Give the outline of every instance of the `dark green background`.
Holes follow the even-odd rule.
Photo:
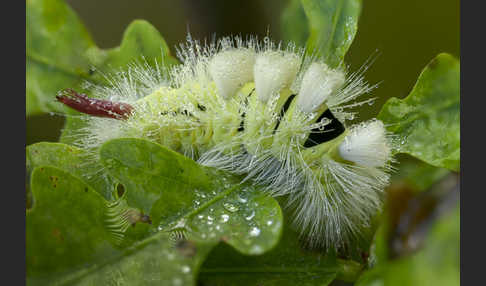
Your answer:
[[[382,82],[372,95],[378,98],[373,106],[362,106],[360,119],[367,119],[375,115],[386,99],[392,96],[402,98],[409,93],[423,67],[440,52],[446,52],[458,57],[460,52],[459,17],[459,0],[364,0],[362,12],[356,37],[346,57],[346,61],[350,66],[352,71],[357,70],[367,59],[378,51],[379,56],[365,76],[370,83]],[[124,30],[133,19],[146,19],[158,29],[174,53],[176,44],[184,42],[188,29],[195,39],[210,39],[213,35],[220,36],[232,34],[248,35],[255,34],[261,37],[269,33],[274,40],[280,40],[280,14],[288,1],[270,0],[211,0],[172,0],[66,0],[84,22],[100,48],[109,48],[119,45]],[[27,119],[26,143],[30,144],[41,141],[56,141],[63,124],[62,116],[54,115],[33,116]]]

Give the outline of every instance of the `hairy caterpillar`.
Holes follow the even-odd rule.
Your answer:
[[[345,121],[353,119],[355,113],[348,109],[370,101],[352,102],[360,96],[374,89],[363,80],[362,71],[348,75],[342,68],[332,69],[318,59],[308,56],[291,44],[285,47],[272,43],[266,37],[263,43],[254,39],[228,38],[203,46],[191,39],[177,51],[182,64],[167,70],[147,65],[133,65],[125,72],[120,72],[108,78],[110,86],[88,85],[96,99],[67,90],[58,95],[58,100],[77,110],[95,116],[86,116],[88,127],[80,131],[78,144],[85,149],[94,150],[107,140],[120,137],[132,137],[149,139],[192,158],[202,165],[214,167],[234,173],[246,175],[246,179],[264,186],[266,191],[273,196],[288,195],[289,202],[295,209],[294,223],[311,246],[345,246],[353,238],[359,236],[381,206],[383,189],[388,183],[391,158],[391,135],[387,133],[382,122],[375,119],[348,127]]]

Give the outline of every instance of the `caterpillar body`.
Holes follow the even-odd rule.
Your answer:
[[[369,101],[354,102],[357,97],[370,92],[373,88],[364,81],[361,73],[348,74],[341,68],[332,69],[318,59],[304,55],[304,51],[291,44],[285,47],[272,43],[267,39],[262,43],[254,39],[245,40],[227,37],[206,46],[190,39],[177,52],[183,64],[167,69],[142,64],[132,65],[125,71],[106,78],[110,81],[110,86],[88,85],[96,99],[86,97],[71,90],[58,95],[58,100],[78,110],[96,116],[86,116],[88,126],[81,131],[77,144],[88,150],[95,150],[105,141],[120,137],[133,137],[151,140],[194,159],[202,165],[245,175],[247,180],[260,185],[272,196],[288,195],[289,204],[295,209],[294,224],[312,247],[345,246],[352,239],[361,235],[373,216],[381,207],[383,191],[388,182],[392,159],[390,135],[381,121],[375,119],[351,126],[345,123],[356,115],[349,109]]]

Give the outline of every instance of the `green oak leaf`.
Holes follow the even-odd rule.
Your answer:
[[[112,185],[105,176],[100,176],[103,167],[92,158],[85,150],[72,146],[60,143],[40,142],[26,147],[26,167],[28,176],[37,166],[51,166],[56,167],[81,179],[99,193],[106,199],[111,199],[113,190]]]
[[[195,285],[198,269],[209,252],[214,246],[216,242],[205,242],[188,240],[181,244],[174,245],[170,240],[166,233],[162,233],[145,240],[133,247],[125,251],[123,256],[114,258],[110,260],[101,267],[93,267],[89,269],[71,276],[69,280],[65,280],[67,285]]]
[[[353,40],[357,30],[357,26],[362,4],[360,0],[300,0],[300,6],[297,0],[291,0],[283,13],[281,21],[284,39],[294,41],[299,45],[304,45],[303,39],[307,38],[305,43],[308,54],[320,57],[329,65],[333,67],[339,66],[343,61],[345,55]],[[307,25],[305,25],[305,19],[307,19]]]
[[[70,270],[78,269],[91,262],[114,254],[118,251],[109,243],[110,235],[106,230],[104,221],[105,209],[105,200],[89,186],[77,178],[57,168],[46,166],[36,168],[33,172],[31,178],[31,185],[34,202],[34,207],[26,212],[26,243],[27,277],[35,280],[46,281],[53,277],[66,275]]]
[[[97,69],[101,70],[104,75],[114,71],[123,70],[127,68],[129,64],[137,62],[142,63],[146,62],[148,65],[153,66],[157,65],[162,69],[162,65],[167,67],[178,63],[170,54],[170,52],[165,42],[157,30],[147,22],[143,20],[134,20],[127,28],[124,33],[120,46],[109,50],[102,50],[98,49],[92,52],[90,56],[91,62],[97,62]],[[61,133],[60,142],[71,144],[76,140],[76,130],[87,126],[84,120],[75,116],[67,116],[65,125]],[[94,73],[93,78],[94,82],[98,82],[102,84],[107,84],[106,80],[101,73]],[[69,113],[74,114],[80,114],[70,109]]]
[[[216,242],[187,240],[178,244],[171,243],[167,233],[159,232],[124,249],[113,246],[111,233],[106,230],[105,213],[107,201],[81,180],[57,168],[45,166],[35,168],[32,173],[31,182],[35,205],[26,214],[26,251],[27,269],[26,273],[28,285],[117,285],[125,283],[127,285],[159,285],[167,281],[181,285],[193,285],[200,265]]]
[[[27,152],[28,170],[32,170],[30,179],[33,207],[27,211],[27,236],[28,284],[85,285],[119,283],[158,285],[163,281],[171,280],[182,285],[194,284],[194,278],[205,257],[218,242],[224,241],[242,253],[252,255],[264,253],[274,247],[280,238],[283,225],[280,207],[274,199],[265,195],[254,186],[239,183],[240,179],[199,165],[187,157],[142,139],[117,139],[105,143],[100,151],[101,161],[109,172],[119,176],[125,190],[121,198],[129,203],[129,207],[150,214],[153,225],[137,223],[126,231],[125,242],[121,245],[114,240],[113,233],[107,220],[110,202],[98,194],[92,187],[96,185],[80,179],[84,170],[79,167],[83,151],[61,143],[40,143],[29,146]],[[187,240],[175,243],[171,235],[183,227]]]
[[[259,188],[248,183],[240,183],[241,179],[210,168],[203,167],[187,157],[144,139],[124,138],[111,140],[102,145],[100,152],[101,161],[111,175],[119,180],[126,187],[124,197],[130,206],[138,208],[150,216],[152,223],[160,229],[170,232],[182,232],[200,240],[213,241],[223,240],[241,252],[247,254],[261,254],[274,247],[280,238],[282,227],[282,213],[277,201],[261,192]]]
[[[79,89],[84,81],[103,84],[106,80],[100,71],[104,73],[126,68],[128,63],[147,61],[148,64],[153,65],[157,62],[167,66],[178,63],[171,55],[166,43],[157,30],[145,20],[135,20],[126,28],[120,47],[105,50],[97,48],[89,33],[73,10],[61,0],[27,0],[26,18],[26,112],[27,116],[49,112],[76,113],[56,102],[55,97],[58,91],[67,88]],[[77,125],[74,123],[68,123],[68,127]],[[67,120],[75,120],[69,116]]]
[[[359,263],[351,260],[344,260],[336,257],[335,253],[322,251],[304,249],[297,233],[287,226],[291,224],[285,223],[282,237],[276,247],[262,255],[249,257],[235,251],[226,245],[222,244],[217,246],[209,255],[201,267],[198,281],[200,285],[324,285],[328,285],[334,280],[354,281],[361,271],[362,267]]]
[[[387,125],[387,129],[397,136],[398,147],[394,152],[401,153],[406,153],[434,166],[444,168],[458,172],[460,167],[460,62],[450,55],[442,53],[435,58],[424,68],[411,92],[405,99],[392,98],[387,101],[377,117]]]
[[[72,87],[79,85],[83,79],[88,79],[90,67],[85,55],[88,50],[96,49],[91,37],[72,9],[59,0],[28,0],[26,10],[26,116],[53,111],[63,111],[68,110],[55,102],[55,96],[60,89],[71,86]]]

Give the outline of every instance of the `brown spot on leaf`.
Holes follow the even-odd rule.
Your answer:
[[[52,232],[52,236],[59,242],[63,241],[64,239],[59,229],[55,228]]]
[[[118,198],[121,198],[125,192],[125,188],[123,184],[117,184],[116,188],[117,192]]]

